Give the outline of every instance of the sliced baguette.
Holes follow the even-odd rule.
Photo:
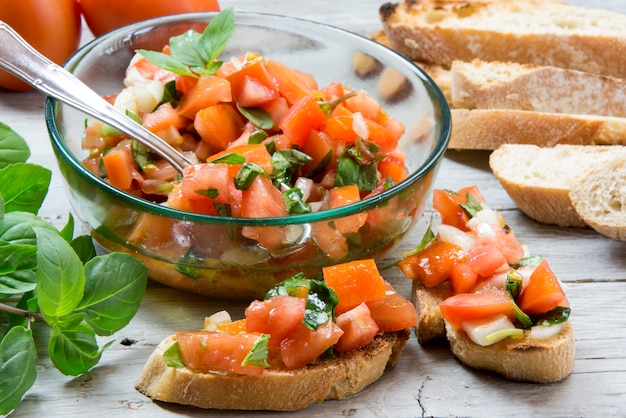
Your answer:
[[[572,114],[590,114],[622,117],[626,117],[626,80],[613,77],[603,76],[575,70],[570,70],[549,66],[540,66],[510,62],[488,62],[480,60],[465,62],[457,60],[453,62],[450,73],[452,106],[469,109],[479,108],[484,109],[494,108],[526,110],[541,112]]]
[[[155,400],[213,409],[290,411],[302,409],[312,403],[333,399],[341,399],[354,395],[379,378],[387,366],[394,366],[410,335],[408,330],[379,335],[368,345],[358,350],[338,355],[333,359],[327,360],[296,370],[286,370],[269,369],[260,376],[226,375],[199,372],[184,368],[167,367],[162,355],[174,342],[173,337],[168,337],[159,344],[148,360],[136,382],[135,387],[138,391]]]
[[[551,113],[504,109],[461,109],[453,108],[452,113],[452,129],[449,149],[472,149],[493,150],[504,144],[531,144],[550,147],[560,144],[589,145],[613,145],[626,144],[626,118]]]
[[[385,3],[379,10],[381,22],[393,48],[415,61],[451,66],[454,60],[469,61],[478,58],[487,61],[511,61],[573,69],[618,77],[626,79],[626,34],[623,29],[626,25],[626,15],[603,10],[579,7],[557,0],[408,0],[398,3]]]
[[[587,224],[598,232],[612,239],[626,241],[626,155],[618,156],[616,155],[612,161],[607,163],[599,162],[593,164],[591,169],[587,171],[586,175],[573,182],[569,194],[570,199],[576,212]]]
[[[551,383],[561,380],[571,374],[575,361],[575,345],[573,331],[571,324],[568,320],[559,334],[548,339],[540,340],[531,338],[526,330],[523,337],[518,339],[508,338],[493,345],[484,347],[476,344],[461,330],[456,330],[446,322],[446,333],[452,353],[464,364],[472,368],[496,372],[508,379],[536,383]]]
[[[573,185],[583,181],[592,167],[604,167],[613,164],[613,161],[626,160],[626,146],[590,146],[558,145],[554,147],[541,147],[533,145],[506,144],[501,146],[490,155],[489,162],[491,170],[502,186],[521,211],[534,220],[544,223],[562,226],[584,227],[588,225],[574,207],[569,193]],[[593,198],[589,195],[578,194],[575,200],[599,203],[598,197]],[[603,184],[604,179],[595,177],[595,184]]]
[[[421,284],[418,280],[414,280],[412,287],[412,299],[416,308],[418,320],[415,331],[419,344],[425,344],[446,338],[445,321],[439,308],[439,303],[451,295],[450,287],[447,281],[432,288],[428,288]]]

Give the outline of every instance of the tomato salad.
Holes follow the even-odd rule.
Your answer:
[[[463,329],[475,343],[485,346],[496,343],[506,338],[523,336],[525,330],[530,330],[532,338],[546,338],[558,334],[570,313],[570,305],[559,281],[544,258],[537,256],[529,256],[528,251],[519,241],[500,213],[488,207],[484,198],[475,185],[455,192],[446,190],[435,190],[433,196],[433,207],[441,214],[441,223],[435,236],[430,226],[417,250],[405,255],[397,265],[408,278],[421,282],[426,288],[448,283],[451,295],[439,304],[440,311],[447,322],[456,329]]]
[[[226,9],[215,17],[202,34],[190,31],[171,39],[162,52],[139,51],[128,67],[123,91],[108,97],[115,106],[196,162],[186,167],[181,177],[166,161],[158,158],[136,141],[96,121],[88,123],[82,146],[91,152],[83,164],[118,188],[138,196],[181,210],[210,215],[253,218],[278,217],[315,212],[356,202],[383,191],[406,178],[405,155],[397,146],[404,131],[403,125],[387,113],[375,99],[366,92],[353,90],[337,81],[320,88],[313,76],[254,52],[249,52],[221,63],[217,58],[231,34],[234,19],[232,10]],[[341,232],[358,230],[367,219],[357,216],[348,224],[340,226]],[[253,229],[249,237],[255,238]]]
[[[413,304],[396,292],[393,288],[380,274],[373,260],[367,259],[326,267],[323,271],[323,280],[309,280],[298,274],[270,289],[263,300],[254,300],[245,311],[245,318],[233,321],[227,312],[221,311],[205,319],[204,331],[180,331],[176,333],[175,342],[164,354],[165,362],[172,367],[184,367],[205,372],[224,372],[245,375],[261,375],[266,368],[299,369],[320,359],[332,357],[334,353],[346,353],[366,346],[379,334],[405,330],[415,325],[417,318]]]

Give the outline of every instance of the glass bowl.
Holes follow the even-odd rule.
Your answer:
[[[75,216],[87,226],[95,240],[108,250],[129,252],[147,265],[151,279],[172,287],[216,298],[231,299],[250,299],[260,297],[273,285],[301,271],[311,278],[319,273],[324,266],[355,259],[370,258],[380,259],[408,233],[422,213],[449,139],[451,125],[449,109],[442,93],[428,76],[411,62],[393,51],[365,37],[337,28],[301,19],[268,14],[236,13],[235,33],[220,59],[253,51],[315,76],[321,86],[337,80],[354,89],[367,91],[382,104],[386,111],[405,125],[406,130],[401,140],[401,147],[407,154],[408,178],[385,191],[356,203],[329,210],[289,217],[253,219],[212,216],[183,212],[139,198],[115,188],[84,167],[81,161],[88,155],[82,146],[86,115],[53,99],[47,99],[45,106],[47,128]],[[136,49],[160,50],[170,37],[207,24],[214,13],[198,13],[159,18],[127,26],[97,38],[80,49],[66,62],[65,67],[98,93],[104,95],[121,91],[125,71]],[[292,239],[285,248],[272,252],[242,235],[242,228],[255,227],[260,234],[269,234],[283,228]],[[367,220],[359,231],[341,234],[334,228],[338,221],[360,214],[367,214]]]

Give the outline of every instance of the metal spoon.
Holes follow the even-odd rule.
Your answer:
[[[68,71],[43,56],[30,45],[7,24],[0,20],[0,68],[18,77],[39,91],[87,114],[94,117],[126,134],[140,142],[167,161],[177,170],[181,173],[185,166],[193,163],[181,153],[157,136],[119,111]]]

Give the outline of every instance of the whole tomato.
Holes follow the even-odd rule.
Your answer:
[[[9,0],[0,0],[0,19],[17,31],[24,39],[50,60],[61,65],[79,46],[81,31],[81,21],[77,0],[21,0],[17,2]],[[19,79],[0,69],[0,87],[16,91],[25,91],[33,88]]]
[[[208,11],[219,11],[220,7],[217,0],[79,0],[81,10],[88,26],[95,37],[125,25],[150,18],[174,14]]]

